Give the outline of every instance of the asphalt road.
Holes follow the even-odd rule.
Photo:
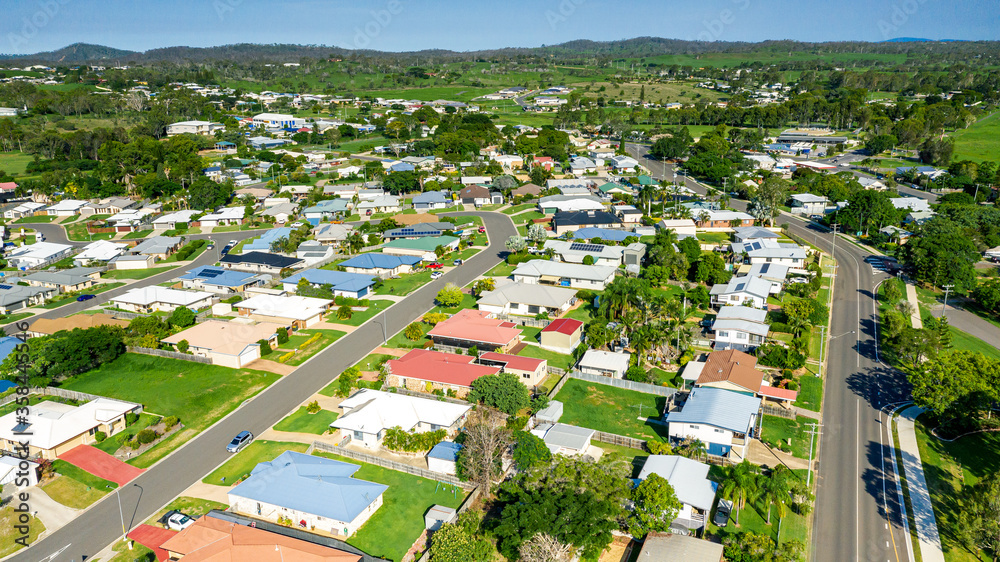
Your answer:
[[[193,483],[198,481],[229,457],[224,448],[234,434],[246,429],[258,435],[281,419],[343,371],[364,357],[383,342],[383,318],[376,318],[341,339],[271,386],[119,490],[126,525],[130,528],[144,521]],[[122,536],[117,498],[108,496],[64,527],[9,559],[17,562],[80,561],[88,559]],[[500,253],[505,251],[504,242],[517,231],[508,216],[497,213],[459,213],[477,214],[483,218],[490,238],[490,246],[440,278],[429,283],[387,310],[384,316],[385,332],[390,337],[431,309],[436,292],[451,281],[462,287],[501,261]]]
[[[812,555],[813,560],[823,562],[899,560],[906,559],[906,536],[903,532],[894,476],[891,469],[891,451],[882,445],[888,441],[880,409],[907,398],[909,391],[904,376],[877,361],[874,288],[886,277],[864,262],[868,252],[840,237],[836,242],[835,255],[839,265],[835,286],[829,348],[824,350],[828,361],[819,449],[821,461],[818,468]],[[834,253],[834,238],[827,228],[784,214],[775,222],[788,223],[792,232],[829,253]],[[627,149],[658,177],[675,178],[672,166],[645,157],[647,147],[627,144]],[[683,178],[685,185],[700,194],[706,193],[705,187],[688,178]],[[746,202],[733,199],[731,207],[745,211]]]

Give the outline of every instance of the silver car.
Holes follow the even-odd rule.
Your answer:
[[[231,442],[227,446],[227,451],[231,453],[237,453],[249,444],[253,439],[253,434],[248,431],[242,431],[233,438]]]
[[[728,523],[733,505],[731,501],[724,499],[720,499],[717,505],[715,515],[713,519],[714,524],[719,527],[726,527]]]

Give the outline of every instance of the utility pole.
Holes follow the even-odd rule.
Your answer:
[[[946,317],[946,311],[947,303],[950,291],[954,286],[952,283],[947,285],[943,285],[943,288],[945,288],[946,292],[943,305],[942,313],[942,317]]]
[[[837,234],[837,230],[839,225],[835,223],[831,225],[833,233],[833,249],[831,255],[834,259],[836,259],[835,254]]]
[[[820,428],[822,427],[822,424],[818,422],[804,424],[812,428],[807,432],[811,434],[810,443],[809,465],[807,475],[807,489],[811,482],[811,475],[813,471],[813,460],[814,440],[816,436],[821,434]]]
[[[818,376],[822,379],[823,371],[824,356],[823,354],[824,350],[825,332],[825,326],[820,326],[821,331],[820,350],[820,355],[819,372]]]

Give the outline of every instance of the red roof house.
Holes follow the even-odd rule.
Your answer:
[[[508,351],[520,342],[521,329],[516,324],[497,320],[491,312],[469,309],[463,309],[447,320],[438,323],[427,335],[437,344],[466,348],[474,347],[478,349],[504,352]]]
[[[482,376],[500,373],[501,367],[475,364],[476,357],[421,349],[415,349],[398,359],[386,361],[387,381],[390,386],[401,387],[420,392],[429,392],[434,390],[453,391],[460,397],[464,397],[470,389],[472,381]]]
[[[580,343],[582,338],[584,322],[570,318],[561,318],[553,321],[540,332],[540,345],[542,348],[564,353],[571,353]]]
[[[530,388],[533,388],[542,382],[548,374],[548,367],[547,360],[508,354],[492,352],[487,352],[479,355],[479,363],[483,365],[493,365],[501,367],[501,372],[514,374],[520,377],[521,382]]]

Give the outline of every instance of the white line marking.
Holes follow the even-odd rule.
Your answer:
[[[860,561],[859,553],[860,543],[860,454],[860,399],[857,399],[856,406],[856,466],[859,476],[856,482],[856,545],[855,559]]]

